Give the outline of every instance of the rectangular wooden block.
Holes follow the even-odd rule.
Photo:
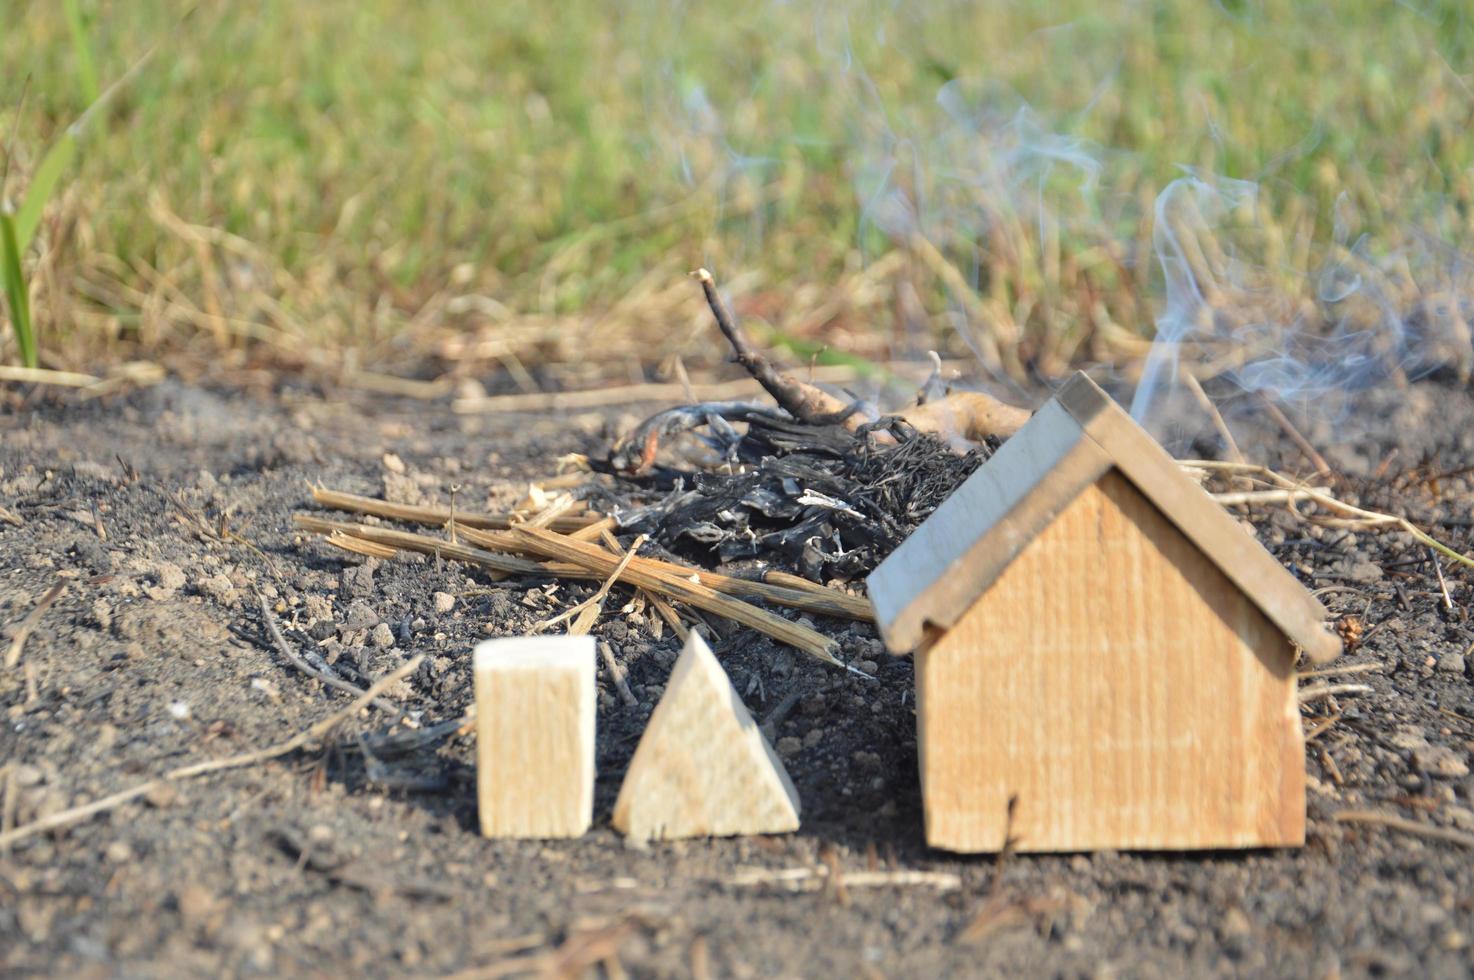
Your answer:
[[[487,640],[476,647],[474,658],[477,746],[478,805],[482,832],[487,837],[541,838],[574,837],[586,832],[592,821],[594,778],[596,698],[596,649],[594,637],[538,636]]]
[[[1037,535],[950,631],[940,632],[917,657],[919,740],[928,843],[961,852],[999,850],[1011,832],[1018,850],[1179,849],[1300,845],[1305,817],[1303,743],[1295,690],[1293,650],[1284,635],[1241,591],[1118,472],[1112,471],[1082,493],[1049,527]],[[1010,827],[1009,798],[1017,800]]]

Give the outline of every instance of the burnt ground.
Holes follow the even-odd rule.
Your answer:
[[[1338,613],[1359,616],[1366,643],[1337,663],[1375,669],[1329,680],[1373,689],[1307,704],[1310,839],[1303,850],[1279,852],[960,857],[928,850],[922,841],[908,662],[884,657],[869,627],[819,620],[876,681],[846,675],[721,622],[716,649],[756,718],[778,717],[772,733],[803,798],[804,829],[786,837],[628,846],[607,824],[618,781],[679,647],[668,628],[657,637],[648,614],[607,613],[596,629],[627,670],[639,706],[626,707],[601,668],[596,828],[580,841],[486,841],[476,833],[472,739],[458,736],[405,755],[358,752],[358,734],[386,730],[387,716],[364,712],[325,745],[253,766],[177,783],[72,827],[25,839],[0,855],[0,971],[7,975],[426,974],[603,963],[610,974],[746,976],[1005,974],[1180,976],[1186,973],[1467,975],[1474,957],[1474,851],[1452,842],[1333,819],[1338,811],[1372,809],[1474,835],[1471,575],[1446,563],[1447,606],[1427,550],[1403,533],[1323,527],[1268,508],[1252,513],[1260,537]],[[478,570],[424,559],[363,560],[294,534],[290,520],[312,481],[359,492],[444,497],[454,483],[467,507],[511,504],[568,453],[601,453],[622,421],[605,416],[456,418],[441,404],[332,399],[300,386],[241,392],[170,384],[101,401],[10,391],[0,405],[0,502],[21,524],[0,523],[0,630],[10,631],[56,581],[68,588],[31,634],[18,667],[0,674],[0,812],[8,828],[126,788],[175,766],[275,744],[343,706],[348,698],[297,672],[270,646],[256,595],[266,596],[294,648],[314,651],[350,679],[377,677],[419,652],[426,664],[389,694],[430,724],[461,716],[470,702],[470,648],[481,637],[517,633],[589,593],[590,585],[491,581]],[[1461,550],[1473,548],[1474,480],[1451,472],[1474,464],[1474,395],[1465,387],[1429,382],[1363,399],[1354,432],[1343,417],[1307,429],[1339,471],[1343,496],[1406,514]],[[750,884],[750,870],[818,867],[850,872],[914,869],[956,876],[953,890],[915,882],[886,887]],[[1246,419],[1235,424],[1250,455],[1279,468],[1307,470],[1289,440]],[[404,474],[385,468],[386,452],[403,459]]]

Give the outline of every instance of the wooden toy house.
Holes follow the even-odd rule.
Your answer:
[[[870,576],[868,587],[884,639],[893,654],[915,653],[919,754],[927,839],[934,846],[960,852],[999,851],[1010,837],[1017,850],[1182,849],[1300,845],[1304,839],[1304,750],[1295,679],[1297,649],[1318,664],[1341,652],[1318,601],[1091,380],[1079,373]]]

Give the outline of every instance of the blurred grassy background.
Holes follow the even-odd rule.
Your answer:
[[[1138,355],[1162,308],[1163,283],[1153,252],[1154,201],[1184,169],[1256,182],[1259,195],[1218,218],[1196,215],[1208,318],[1274,291],[1273,316],[1315,318],[1317,269],[1347,249],[1375,270],[1406,317],[1433,292],[1462,310],[1462,252],[1469,246],[1473,36],[1460,2],[1309,4],[1286,0],[904,4],[870,2],[731,5],[563,3],[556,5],[326,0],[204,4],[181,24],[182,4],[150,0],[80,0],[80,35],[69,31],[65,4],[28,0],[8,7],[0,38],[8,196],[19,198],[42,155],[92,99],[157,43],[160,50],[91,124],[25,258],[43,362],[57,367],[139,356],[183,363],[271,363],[432,374],[506,368],[522,385],[580,383],[618,359],[630,373],[675,351],[697,366],[722,359],[685,269],[709,264],[745,311],[798,353],[822,346],[875,358],[936,347],[1012,374]],[[16,356],[8,330],[0,358]]]

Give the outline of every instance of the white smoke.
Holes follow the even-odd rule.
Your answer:
[[[1346,195],[1337,200],[1329,242],[1312,243],[1299,266],[1286,257],[1256,183],[1191,173],[1170,183],[1155,200],[1153,243],[1165,287],[1154,338],[1132,405],[1132,415],[1160,432],[1168,423],[1158,412],[1184,369],[1208,379],[1223,378],[1238,391],[1298,405],[1310,416],[1329,417],[1343,413],[1349,396],[1376,385],[1409,379],[1450,363],[1467,375],[1473,355],[1466,315],[1467,262],[1453,249],[1423,235],[1418,249],[1380,250],[1368,235],[1356,233],[1360,220]]]

